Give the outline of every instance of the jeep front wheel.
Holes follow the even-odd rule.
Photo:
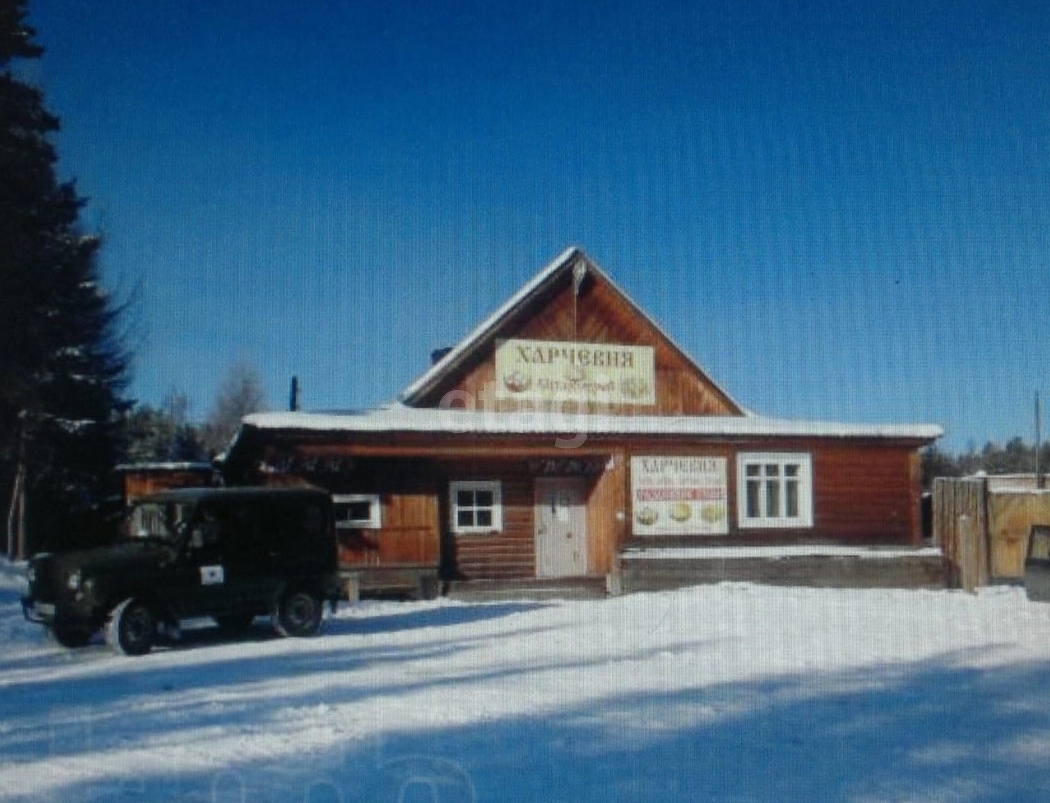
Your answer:
[[[144,655],[151,650],[156,631],[156,619],[152,610],[145,603],[135,598],[129,598],[118,605],[111,613],[106,626],[106,642],[115,650],[126,655]]]
[[[278,603],[272,617],[274,629],[282,636],[310,636],[318,633],[323,613],[323,600],[306,590],[297,590],[284,595]]]

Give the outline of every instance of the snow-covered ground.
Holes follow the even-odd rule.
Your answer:
[[[0,800],[55,801],[566,801],[935,801],[1044,801],[1050,798],[1050,606],[1030,603],[1019,589],[994,588],[973,596],[960,592],[789,589],[730,584],[601,600],[551,603],[366,603],[341,609],[318,639],[284,640],[271,637],[260,620],[252,637],[223,644],[210,628],[188,633],[182,645],[137,659],[117,657],[100,645],[72,652],[50,644],[41,629],[20,619],[18,569],[0,561]]]

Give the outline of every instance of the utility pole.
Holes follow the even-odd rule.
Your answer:
[[[300,410],[301,399],[300,396],[300,387],[297,375],[293,375],[291,379],[290,395],[289,400],[289,410],[293,412]]]

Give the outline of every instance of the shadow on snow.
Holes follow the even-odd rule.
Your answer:
[[[124,801],[370,801],[431,800],[640,801],[703,800],[793,803],[888,800],[1043,801],[1050,786],[1050,692],[1050,664],[1038,663],[988,669],[959,666],[962,653],[903,667],[898,665],[704,686],[677,691],[618,695],[545,714],[486,719],[469,725],[346,738],[335,748],[269,762],[236,763],[216,773],[177,773],[155,765],[129,777],[49,789],[49,799]],[[288,705],[339,704],[358,698],[396,693],[405,686],[393,683],[365,690],[335,687],[325,693],[251,699],[243,712],[225,708],[220,715],[251,731],[264,727],[274,711]],[[160,682],[185,682],[200,666],[115,676],[113,685],[93,689],[92,705],[98,715]],[[346,656],[290,655],[259,662],[258,678],[294,681],[298,673],[352,667],[374,657],[351,649]],[[64,700],[53,693],[22,700],[15,711],[10,693],[3,693],[3,720],[46,715],[48,707]],[[500,676],[491,671],[475,677],[421,679],[410,685],[434,690],[433,705],[442,705],[441,684]],[[204,706],[199,713],[181,711],[177,727],[201,728],[210,722]],[[381,659],[393,665],[431,647],[389,648]],[[206,682],[214,682],[232,670],[235,684],[254,674],[245,667],[217,666]],[[105,722],[98,724],[94,749],[120,748],[105,742]],[[147,723],[142,735],[164,733],[164,718]],[[89,762],[91,755],[72,735],[69,750]],[[522,681],[523,670],[506,671],[508,685]],[[75,678],[64,702],[74,704],[78,697]]]

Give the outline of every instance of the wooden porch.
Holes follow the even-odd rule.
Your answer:
[[[773,585],[836,588],[944,588],[946,584],[945,562],[938,548],[822,545],[813,544],[793,546],[757,546],[690,548],[629,547],[620,553],[618,572],[609,579],[612,593],[665,590],[694,585],[728,582],[749,582]]]

